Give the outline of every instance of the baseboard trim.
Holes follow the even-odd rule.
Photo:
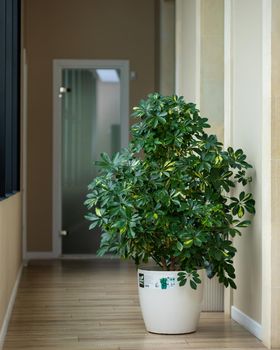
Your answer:
[[[120,257],[116,255],[108,254],[103,256],[99,256],[95,254],[63,254],[59,256],[57,256],[54,252],[50,251],[48,252],[26,252],[26,256],[25,260],[43,260],[48,259],[53,260],[51,259],[72,260],[81,260],[102,259],[120,259]]]
[[[234,306],[232,306],[231,309],[231,316],[233,320],[240,324],[260,340],[262,340],[262,325],[257,322],[244,313]]]
[[[62,254],[60,257],[60,259],[65,260],[85,260],[104,259],[120,259],[120,257],[116,255],[108,254],[101,256],[99,256],[95,254]]]
[[[6,312],[4,318],[2,326],[0,330],[0,350],[3,348],[4,343],[8,328],[10,319],[12,314],[13,309],[16,298],[18,288],[21,277],[23,266],[24,265],[21,265],[18,272],[17,276],[10,298]]]
[[[54,259],[59,258],[53,253],[55,252],[50,251],[48,252],[26,252],[25,259],[28,260],[35,260]]]

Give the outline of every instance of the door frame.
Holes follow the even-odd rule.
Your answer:
[[[61,157],[62,159],[61,150],[61,98],[58,97],[62,81],[62,69],[103,69],[118,69],[121,73],[121,80],[120,84],[121,88],[121,100],[120,104],[121,108],[121,147],[125,147],[128,145],[129,135],[129,60],[96,60],[74,59],[54,59],[53,62],[53,153],[53,180],[52,189],[53,193],[52,200],[52,253],[54,257],[60,257],[62,254],[62,237],[60,234],[62,227],[62,216],[61,175]]]

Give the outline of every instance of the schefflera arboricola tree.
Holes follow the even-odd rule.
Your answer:
[[[85,202],[89,212],[86,217],[90,222],[90,229],[99,226],[103,230],[99,254],[114,253],[123,258],[133,259],[137,265],[151,259],[164,270],[178,271],[178,278],[180,285],[184,285],[188,279],[192,288],[196,289],[197,284],[201,282],[197,270],[204,268],[209,278],[217,275],[220,283],[236,288],[234,281],[235,275],[233,260],[236,250],[232,243],[232,239],[236,234],[241,235],[240,229],[249,226],[251,221],[243,219],[246,212],[253,215],[255,202],[250,193],[243,189],[251,180],[246,171],[252,166],[246,162],[246,156],[241,149],[235,151],[231,148],[225,150],[215,135],[208,135],[205,130],[209,126],[207,118],[202,118],[194,103],[186,103],[182,97],[175,96],[162,96],[157,93],[152,93],[135,108],[132,116],[139,121],[131,127],[132,140],[128,147],[110,158],[106,153],[101,154],[101,160],[95,163],[100,167],[100,175],[93,180],[89,187],[89,193]],[[237,195],[231,196],[231,191],[238,183]]]

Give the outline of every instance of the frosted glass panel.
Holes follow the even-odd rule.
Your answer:
[[[62,85],[60,92],[60,96],[62,100],[62,228],[67,231],[67,235],[63,239],[63,252],[68,254],[95,253],[99,244],[100,234],[97,229],[93,231],[88,231],[88,223],[84,218],[86,210],[83,204],[87,191],[87,186],[97,174],[97,170],[93,163],[98,159],[101,152],[112,154],[120,150],[120,83],[118,79],[102,81],[96,70],[88,69],[63,69]],[[115,76],[119,77],[119,72],[115,71]]]

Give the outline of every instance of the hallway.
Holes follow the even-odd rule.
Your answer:
[[[80,261],[72,260],[31,262],[23,271],[18,293],[5,344],[4,349],[13,349],[76,350],[80,349],[101,350],[113,350],[168,349],[172,350],[187,349],[265,349],[262,343],[235,322],[224,318],[222,313],[202,313],[198,332],[193,334],[174,336],[169,336],[150,334],[145,330],[139,307],[137,291],[135,267],[132,263],[120,261],[116,259],[97,259],[89,261]]]

